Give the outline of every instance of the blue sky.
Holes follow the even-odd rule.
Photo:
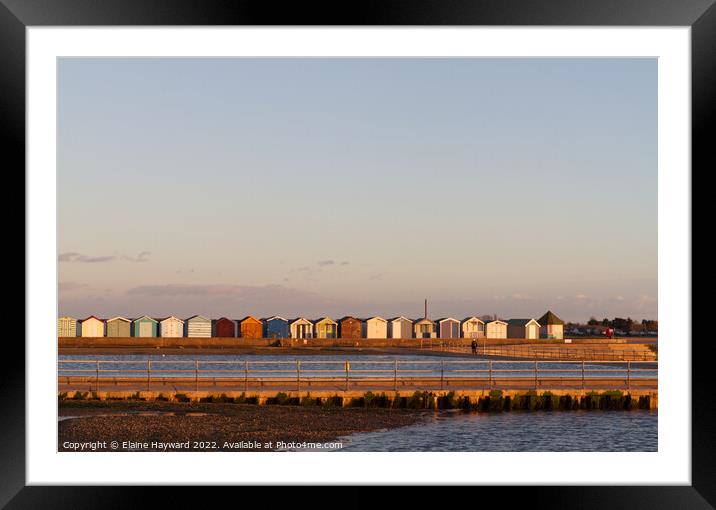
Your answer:
[[[75,315],[230,315],[421,315],[423,298],[429,298],[432,316],[496,313],[504,317],[538,316],[548,308],[568,320],[585,320],[591,316],[657,317],[657,60],[651,59],[383,59],[60,59],[59,66],[58,117],[58,233],[60,312]]]

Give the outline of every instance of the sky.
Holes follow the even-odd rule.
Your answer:
[[[657,59],[555,59],[291,58],[173,59],[61,58],[58,67],[58,313],[75,316],[269,316],[422,316],[425,297],[432,317],[496,314],[503,318],[539,318],[548,308],[565,320],[585,321],[591,316],[657,319]]]

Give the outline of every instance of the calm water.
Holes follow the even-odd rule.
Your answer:
[[[595,411],[472,413],[466,414],[462,412],[436,413],[429,423],[416,425],[384,431],[356,434],[340,438],[343,443],[343,451],[383,452],[388,451],[473,451],[477,452],[506,451],[528,452],[545,451],[566,452],[570,451],[637,452],[657,451],[658,446],[657,435],[657,411]]]
[[[442,372],[447,377],[487,377],[489,372],[489,361],[479,357],[446,357],[423,355],[339,355],[297,356],[208,354],[204,355],[138,355],[59,355],[58,366],[59,375],[94,375],[96,368],[96,360],[100,361],[100,369],[106,376],[146,377],[147,364],[150,360],[152,372],[162,371],[160,375],[194,377],[197,360],[200,377],[209,377],[214,375],[204,371],[220,369],[234,371],[234,376],[243,376],[247,361],[251,376],[263,376],[295,378],[299,362],[302,377],[321,376],[339,376],[345,373],[345,362],[349,361],[351,378],[392,375],[396,364],[401,376],[440,376]],[[581,362],[555,363],[542,361],[538,364],[540,376],[581,376]],[[495,377],[521,377],[532,376],[533,362],[500,362],[493,366],[505,371],[492,373]],[[585,368],[603,370],[599,372],[586,373],[584,377],[625,377],[626,363],[613,362],[608,364],[585,363]],[[656,363],[642,364],[632,363],[631,367],[650,370],[632,373],[631,378],[648,377],[657,377]],[[66,360],[88,360],[82,363],[67,363]],[[560,374],[552,370],[563,370]]]

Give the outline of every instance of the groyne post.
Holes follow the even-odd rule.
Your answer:
[[[100,389],[99,386],[99,360],[97,360],[96,363],[96,391],[100,392],[99,391]]]
[[[301,388],[300,383],[300,360],[298,360],[296,361],[297,381],[297,391],[299,391],[299,393]]]
[[[152,361],[148,360],[147,365],[147,391],[150,391],[151,389],[151,362]]]
[[[199,361],[197,360],[195,360],[195,391],[198,391],[198,377],[199,365]]]

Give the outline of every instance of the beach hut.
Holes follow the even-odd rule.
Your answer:
[[[365,320],[365,338],[371,338],[384,339],[388,338],[388,321],[381,317],[373,317]]]
[[[362,321],[356,318],[349,316],[339,319],[339,334],[341,338],[358,339],[362,337]]]
[[[442,318],[437,320],[438,329],[438,333],[440,338],[460,338],[460,321],[450,317]]]
[[[539,337],[540,324],[535,319],[509,319],[507,322],[507,338],[522,339],[538,339]]]
[[[160,321],[159,325],[160,325],[159,331],[161,337],[170,337],[172,338],[183,337],[184,331],[184,321],[174,316],[171,316]]]
[[[240,336],[243,338],[262,338],[263,330],[263,326],[262,322],[258,319],[252,316],[248,316],[240,321]]]
[[[478,318],[473,316],[466,318],[462,321],[462,336],[465,338],[485,338],[485,322]]]
[[[76,318],[65,316],[58,319],[58,337],[76,337],[78,332],[78,322]]]
[[[134,329],[134,337],[157,337],[158,322],[154,319],[147,316],[143,316],[133,321]]]
[[[104,337],[104,328],[105,324],[104,321],[94,316],[91,316],[81,321],[81,337]]]
[[[306,319],[301,317],[294,320],[290,323],[290,333],[292,338],[300,339],[313,338],[314,334],[314,326],[312,322]]]
[[[290,331],[287,319],[279,316],[274,316],[264,320],[264,338],[288,338],[290,335]]]
[[[236,337],[236,325],[235,321],[223,317],[215,321],[214,328],[214,337]]]
[[[185,332],[186,337],[199,338],[210,338],[212,335],[212,323],[211,319],[198,315],[194,315],[184,320]]]
[[[328,339],[337,338],[337,333],[338,323],[329,317],[323,317],[315,322],[314,325],[315,337]]]
[[[540,338],[555,339],[564,339],[564,327],[565,323],[551,311],[547,311],[538,321],[540,325]]]
[[[402,316],[393,318],[388,321],[389,331],[390,338],[413,338],[413,322],[412,320]]]
[[[118,316],[107,320],[106,325],[106,336],[109,337],[122,338],[126,338],[131,337],[131,320],[123,317]]]
[[[496,320],[488,321],[485,325],[485,333],[486,338],[503,339],[507,339],[507,323],[501,320],[495,319]]]
[[[437,338],[437,333],[435,324],[432,320],[425,318],[415,320],[413,324],[415,336],[417,338]]]

